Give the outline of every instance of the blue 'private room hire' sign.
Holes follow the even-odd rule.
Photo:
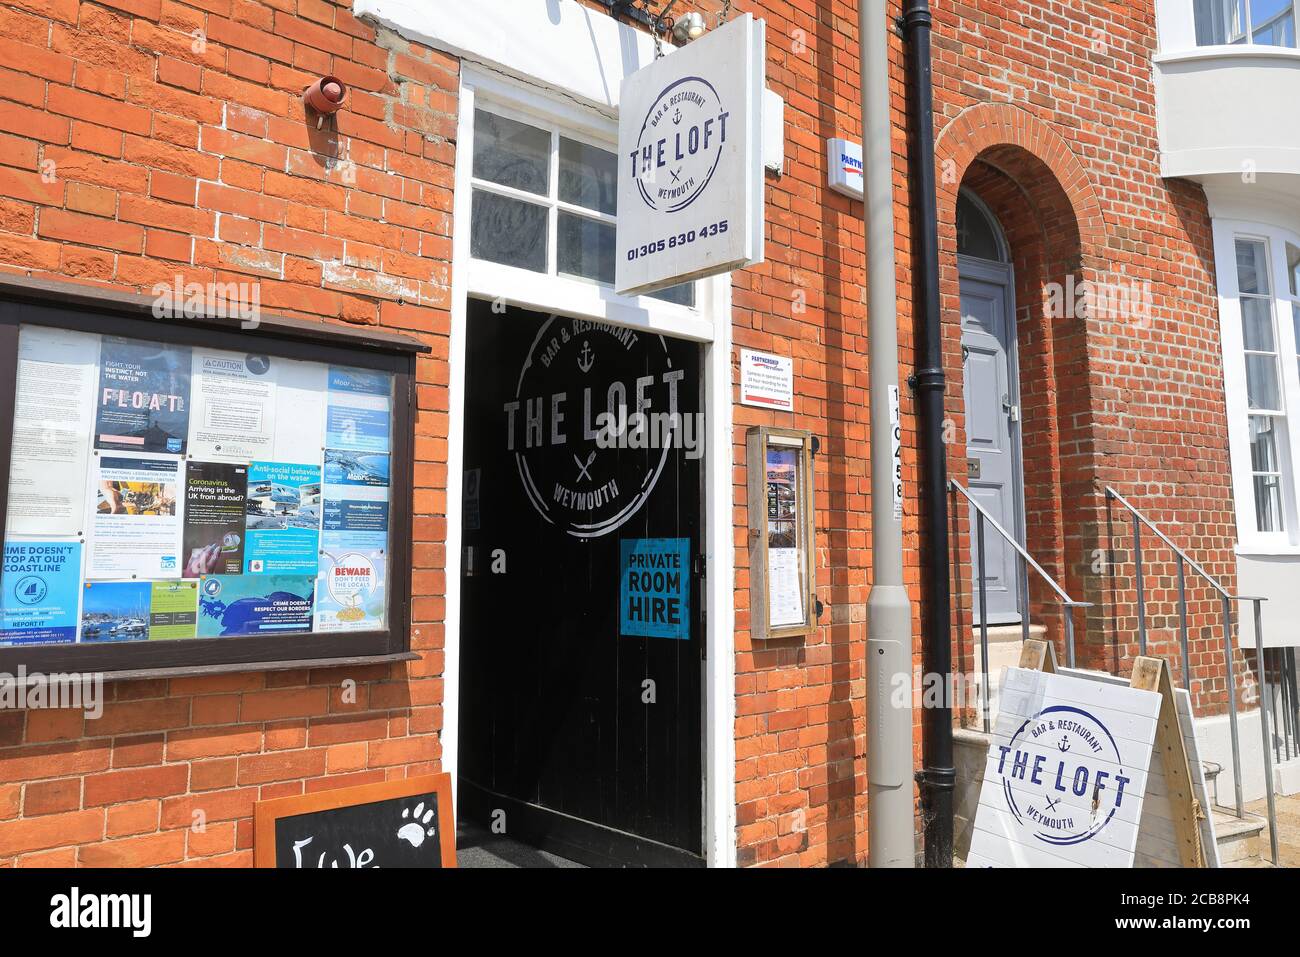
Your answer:
[[[690,636],[690,551],[688,538],[646,538],[620,540],[620,595],[619,629],[622,636],[667,638],[688,640]]]

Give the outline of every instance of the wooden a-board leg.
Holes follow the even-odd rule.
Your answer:
[[[1023,642],[1021,655],[1018,666],[1023,669],[1041,671],[1047,673],[1056,673],[1055,651],[1050,642],[1038,639],[1030,639]]]
[[[1134,689],[1159,692],[1162,698],[1155,742],[1163,761],[1171,805],[1171,811],[1181,862],[1184,867],[1200,868],[1206,866],[1201,840],[1199,821],[1205,814],[1195,796],[1187,753],[1179,721],[1176,701],[1167,663],[1163,658],[1137,657],[1134,661],[1130,683]]]

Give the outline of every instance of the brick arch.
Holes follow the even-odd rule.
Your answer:
[[[1105,246],[1105,233],[1100,204],[1084,167],[1067,142],[1047,124],[1028,112],[1008,104],[983,103],[967,108],[947,123],[936,139],[937,189],[938,220],[941,225],[941,253],[943,249],[942,227],[954,223],[957,195],[967,171],[977,158],[989,151],[1017,148],[1044,165],[1068,199],[1078,226],[1085,265],[1102,259]]]
[[[955,215],[958,192],[967,187],[984,201],[1004,229],[1014,270],[1027,542],[1028,551],[1078,600],[1096,600],[1097,578],[1086,570],[1089,559],[1102,544],[1101,500],[1096,416],[1100,406],[1089,345],[1094,333],[1085,319],[1052,314],[1046,306],[1053,285],[1099,279],[1106,268],[1106,239],[1100,204],[1083,166],[1068,144],[1046,124],[1015,106],[982,103],[952,119],[936,140],[940,274],[945,367],[947,374],[946,407],[957,429],[949,453],[949,473],[965,484],[967,478]],[[957,655],[963,666],[973,666],[970,534],[965,509],[956,509],[954,553],[961,568],[956,585]],[[1045,625],[1063,655],[1064,637],[1059,602],[1030,573],[1031,620]],[[1099,633],[1095,622],[1076,615],[1076,650],[1081,664],[1093,663],[1103,649],[1090,647],[1087,635]]]

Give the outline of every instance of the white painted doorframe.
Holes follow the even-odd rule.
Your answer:
[[[729,275],[697,282],[698,316],[651,299],[618,297],[609,289],[581,281],[542,276],[470,259],[470,190],[474,109],[478,97],[520,112],[541,111],[548,126],[559,123],[616,136],[614,119],[463,61],[459,105],[453,231],[450,339],[446,527],[442,767],[455,779],[458,768],[461,544],[466,319],[469,296],[506,296],[513,303],[702,342],[706,425],[704,514],[706,663],[703,683],[703,846],[708,866],[735,867],[734,650],[734,554],[732,484],[731,284]]]

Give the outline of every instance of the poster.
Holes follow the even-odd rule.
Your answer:
[[[319,466],[276,462],[254,462],[249,466],[246,521],[245,571],[249,574],[306,574],[314,578],[317,572],[321,511],[321,470]]]
[[[329,372],[326,429],[326,444],[328,448],[367,452],[389,453],[391,377],[384,373],[367,370],[331,366]]]
[[[176,459],[99,456],[96,467],[95,487],[91,499],[87,578],[167,578],[179,576],[180,524],[177,514],[177,498],[180,482],[180,462]]]
[[[388,525],[387,489],[351,489],[346,492],[346,497],[335,497],[342,487],[331,487],[324,503],[324,529],[336,531],[371,532],[386,533]]]
[[[769,446],[766,451],[766,472],[768,539],[767,543],[769,628],[803,624],[805,620],[803,569],[798,531],[798,490],[797,467],[800,449],[793,447],[779,447]]]
[[[243,566],[246,500],[248,485],[248,467],[234,464],[190,461],[186,468],[183,546],[184,565],[182,574],[183,578],[197,578],[205,574],[240,574]]]
[[[324,466],[324,481],[326,485],[345,485],[388,488],[389,483],[389,456],[384,454],[361,453],[342,450],[329,449],[325,451]]]
[[[194,350],[192,364],[192,388],[193,410],[191,417],[188,454],[194,459],[247,463],[255,459],[272,459],[276,416],[276,376],[280,360],[261,354],[241,354],[222,351]]]
[[[798,548],[769,549],[768,562],[769,627],[773,628],[803,624],[805,620],[804,601]]]
[[[741,385],[740,400],[741,404],[786,411],[793,411],[793,358],[741,349]]]
[[[258,635],[273,633],[306,633],[311,631],[315,574],[307,576],[257,575],[253,576],[206,576],[200,582],[198,637],[203,638]]]
[[[624,636],[658,637],[686,640],[690,638],[690,588],[691,582],[690,541],[686,538],[620,540],[620,596],[619,633]]]
[[[9,535],[78,535],[83,529],[89,441],[97,380],[99,336],[35,326],[22,326],[20,333],[14,415],[12,454],[6,530]]]
[[[123,582],[88,582],[83,587],[81,622],[81,641],[90,643],[147,640],[149,636],[150,609],[153,583],[146,581]]]
[[[148,640],[163,640],[192,638],[196,636],[197,616],[198,581],[176,581],[150,582],[149,631]]]
[[[360,533],[327,531],[323,535],[316,599],[314,632],[323,632],[380,629],[385,624],[386,534],[367,532]]]
[[[76,641],[78,604],[80,585],[81,543],[48,541],[11,541],[5,543],[3,570],[0,587],[0,645],[71,643]]]
[[[324,438],[327,380],[327,367],[322,364],[276,358],[275,362],[276,384],[276,415],[274,449],[268,460],[283,462],[319,462],[325,445]]]
[[[189,427],[191,352],[190,348],[104,336],[101,341],[99,383],[96,401],[95,447],[99,449],[155,453],[185,453]]]
[[[325,452],[324,519],[323,526],[326,530],[364,533],[386,533],[388,526],[388,508],[389,456],[382,454],[330,449]]]

